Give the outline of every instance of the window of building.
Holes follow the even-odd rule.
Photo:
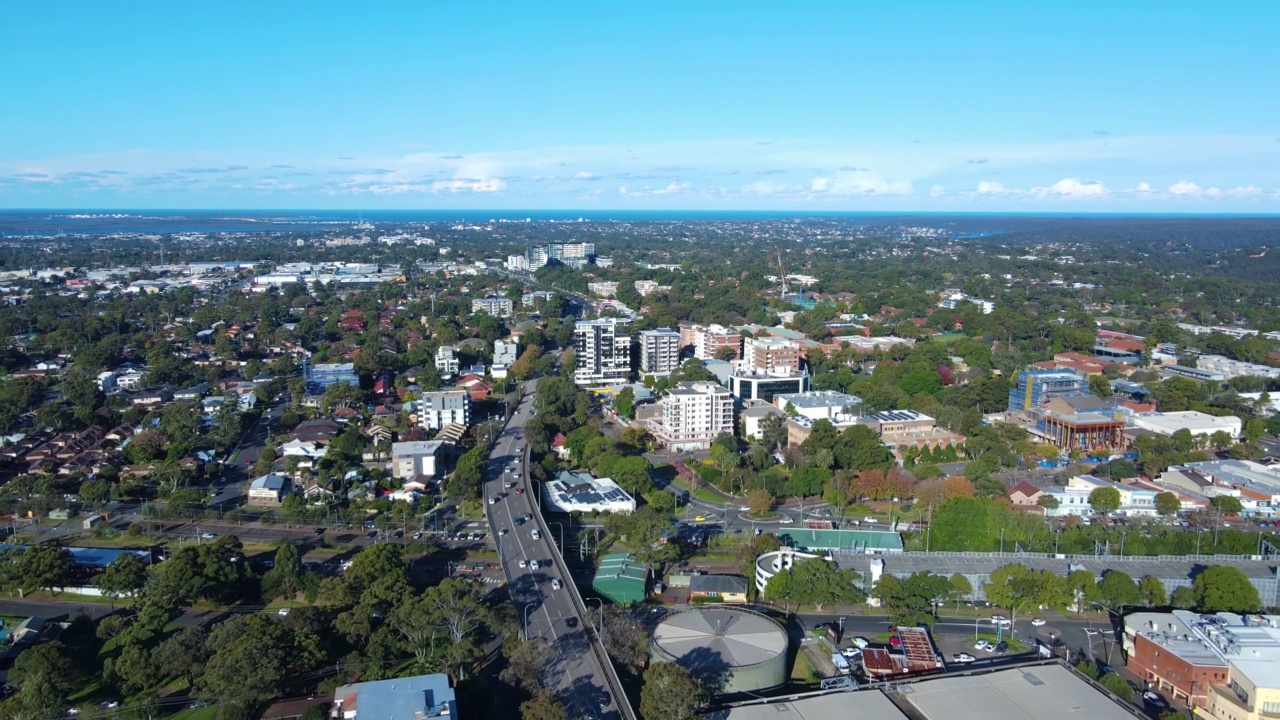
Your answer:
[[[1238,682],[1233,680],[1230,684],[1230,687],[1240,700],[1247,706],[1249,703],[1249,693]]]
[[[1280,702],[1263,702],[1261,710],[1262,714],[1273,715],[1280,714]]]

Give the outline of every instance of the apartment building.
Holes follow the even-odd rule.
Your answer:
[[[658,441],[671,451],[707,450],[721,433],[733,434],[734,430],[734,418],[733,399],[727,389],[714,382],[680,382],[668,391],[659,402],[659,416],[650,421],[650,430]]]
[[[440,346],[437,350],[435,357],[435,366],[440,375],[446,378],[456,376],[460,369],[460,360],[458,356],[457,348],[453,346]]]
[[[418,422],[421,427],[430,430],[438,430],[449,424],[469,425],[471,399],[468,390],[459,390],[424,392],[419,399]]]
[[[801,360],[804,354],[800,344],[789,339],[775,336],[745,337],[742,342],[742,366],[755,370],[781,372],[798,372],[801,367]]]
[[[603,385],[623,383],[629,379],[631,367],[631,339],[627,331],[627,321],[614,318],[575,322],[575,383],[579,385]]]
[[[680,333],[670,328],[660,328],[655,330],[643,331],[639,333],[640,356],[640,373],[648,375],[667,375],[679,367],[681,344]]]
[[[533,246],[529,248],[527,255],[527,265],[529,270],[536,270],[546,265],[553,259],[569,265],[579,266],[595,256],[595,250],[594,243],[564,243]]]
[[[513,304],[510,299],[494,296],[487,296],[482,298],[476,298],[472,299],[471,309],[473,313],[480,313],[499,318],[508,318],[512,316],[513,312]]]
[[[493,365],[504,365],[508,366],[515,363],[519,356],[519,345],[517,341],[511,340],[498,339],[494,341],[493,356]]]
[[[619,285],[617,281],[596,281],[588,283],[587,288],[589,293],[597,297],[604,298],[612,298],[616,296]]]
[[[742,337],[738,330],[715,324],[710,325],[694,325],[690,330],[691,343],[694,348],[694,356],[701,360],[721,359],[736,360],[741,356],[742,348]],[[726,357],[720,356],[723,350]]]

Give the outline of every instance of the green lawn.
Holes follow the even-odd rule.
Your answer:
[[[791,679],[794,684],[803,685],[813,685],[816,677],[816,673],[803,648],[797,651],[791,674]]]
[[[216,706],[212,706],[196,709],[185,708],[172,715],[167,716],[169,720],[214,720],[216,711]]]

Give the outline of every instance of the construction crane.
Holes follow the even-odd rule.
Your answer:
[[[786,284],[786,275],[779,246],[775,246],[778,262],[781,286],[779,300],[784,299],[788,291]]]

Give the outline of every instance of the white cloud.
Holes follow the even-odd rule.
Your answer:
[[[981,195],[984,194],[1004,194],[1006,190],[1003,184],[999,182],[989,181],[980,181],[977,188],[977,193]]]
[[[1148,182],[1139,182],[1132,192],[1137,194],[1148,195],[1153,193],[1153,188]]]
[[[1180,196],[1197,196],[1201,195],[1203,191],[1201,187],[1195,183],[1190,181],[1179,181],[1169,186],[1168,191],[1171,195]]]
[[[574,175],[574,179],[578,180],[593,181],[601,179],[601,175],[583,171]]]
[[[910,180],[888,181],[877,174],[865,171],[838,173],[830,177],[822,176],[813,178],[809,184],[809,190],[815,194],[839,196],[856,195],[909,195],[913,193],[913,186]]]
[[[946,195],[945,187],[939,184],[934,184],[931,188],[929,193],[930,197],[942,197]]]
[[[1082,182],[1076,178],[1063,178],[1047,188],[1039,187],[1032,188],[1029,193],[1038,198],[1049,198],[1053,197],[1066,199],[1087,198],[1099,198],[1109,194],[1103,183],[1087,180]]]
[[[430,187],[432,192],[449,192],[454,193],[466,191],[482,193],[500,192],[506,188],[506,183],[502,180],[494,178],[486,179],[458,179],[432,182]]]

